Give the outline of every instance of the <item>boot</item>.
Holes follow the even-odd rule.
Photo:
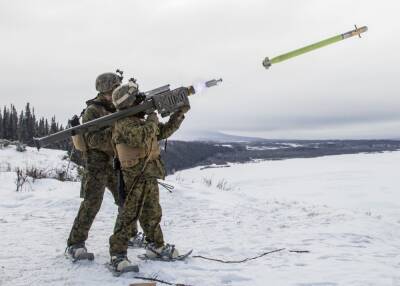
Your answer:
[[[131,248],[135,248],[133,249],[140,248],[144,248],[147,246],[148,242],[147,243],[146,238],[144,234],[145,233],[140,232],[137,234],[128,241],[128,247]]]
[[[164,245],[160,247],[156,247],[155,243],[151,243],[147,245],[146,250],[146,256],[150,259],[160,259],[168,261],[169,260],[174,260],[178,258],[179,257],[179,253],[177,249],[176,250],[175,245],[169,244]]]
[[[87,252],[87,248],[86,248],[84,243],[77,243],[79,244],[74,244],[67,247],[66,249],[66,253],[74,262],[80,260],[92,260],[95,258],[94,257],[93,253],[91,253]]]
[[[111,261],[110,263],[114,271],[117,272],[121,273],[128,272],[138,272],[139,270],[138,265],[132,264],[130,260],[128,259],[126,255],[116,255],[111,257]]]

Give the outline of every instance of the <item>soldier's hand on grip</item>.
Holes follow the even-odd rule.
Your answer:
[[[151,122],[157,125],[159,122],[159,120],[157,114],[155,112],[151,112],[153,113],[150,113],[147,117],[146,121],[149,122]]]
[[[106,136],[110,136],[111,139],[112,133],[112,128],[111,127],[107,127],[104,131],[105,131]]]
[[[186,106],[182,106],[179,111],[180,112],[184,114],[188,112],[190,110],[190,106],[184,105]]]
[[[179,110],[174,113],[171,117],[172,120],[181,120],[185,117],[184,114],[188,112],[190,110],[190,106],[182,106]]]

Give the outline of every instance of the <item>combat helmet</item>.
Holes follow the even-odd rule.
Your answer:
[[[101,93],[106,93],[111,91],[116,87],[120,85],[122,81],[122,76],[119,75],[115,73],[109,73],[104,73],[99,75],[96,79],[95,86],[97,91]]]
[[[136,104],[138,100],[139,94],[138,89],[138,85],[135,81],[131,80],[128,83],[120,86],[115,89],[112,94],[112,100],[115,107],[120,110],[130,107]]]

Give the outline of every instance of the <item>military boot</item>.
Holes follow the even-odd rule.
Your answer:
[[[177,259],[178,257],[179,259],[179,253],[177,249],[176,250],[175,245],[169,244],[164,245],[160,247],[158,247],[153,243],[151,243],[147,245],[146,250],[146,254],[147,258],[152,259],[158,259],[167,261],[170,260],[172,261]]]
[[[139,272],[139,268],[137,264],[132,264],[130,260],[128,259],[126,255],[116,255],[111,257],[110,266],[111,264],[112,270],[116,273],[135,272]]]
[[[94,254],[87,251],[87,248],[86,248],[84,243],[77,243],[79,244],[74,244],[67,247],[65,252],[68,257],[74,262],[78,261],[79,260],[94,260]]]
[[[146,247],[148,243],[146,240],[146,236],[141,232],[138,233],[128,241],[128,247],[131,248],[135,248],[133,249],[140,248],[144,248]]]

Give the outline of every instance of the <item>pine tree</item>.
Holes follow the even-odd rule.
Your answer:
[[[26,135],[24,142],[25,143],[31,146],[33,145],[34,129],[33,115],[32,114],[29,103],[27,103],[25,109],[25,121]]]
[[[42,118],[44,117],[40,118],[38,126],[38,130],[37,135],[38,137],[42,137],[46,135],[47,133],[45,129],[45,127],[44,118]]]
[[[3,114],[3,135],[5,139],[9,139],[9,117],[7,108],[4,105]]]
[[[56,123],[55,117],[54,115],[51,119],[50,130],[50,134],[56,133],[58,130],[58,123]]]
[[[8,139],[13,140],[13,132],[12,128],[13,124],[12,119],[12,111],[11,113],[12,108],[7,108],[7,129]]]
[[[32,120],[31,122],[32,132],[33,130],[32,134],[32,138],[35,137],[36,137],[37,130],[37,126],[38,124],[36,120],[35,110],[32,106]]]
[[[24,119],[24,115],[23,111],[21,111],[18,119],[18,128],[17,132],[18,136],[18,141],[23,142],[24,135],[24,131],[25,131],[23,127]]]
[[[13,105],[10,105],[10,109],[7,109],[7,115],[8,119],[6,120],[8,121],[7,128],[8,139],[10,140],[14,140],[13,127],[14,123],[13,122],[12,109],[13,111]]]
[[[48,121],[49,120],[45,119],[45,136],[49,135],[50,131],[49,124],[48,125]]]
[[[11,133],[10,137],[11,137],[10,139],[14,140],[18,140],[18,131],[17,133],[18,125],[18,114],[16,109],[14,105],[11,105],[10,122],[11,127],[10,129]]]

